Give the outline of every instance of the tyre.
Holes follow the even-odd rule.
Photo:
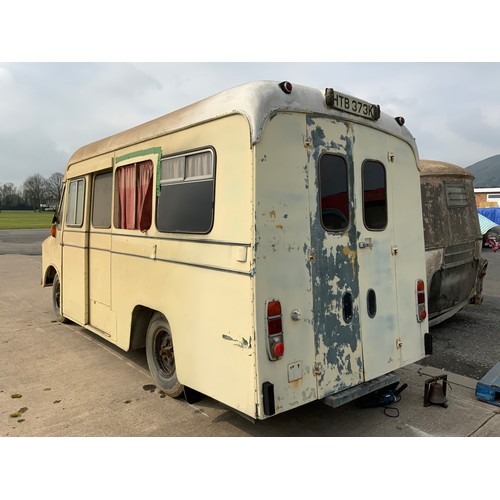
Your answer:
[[[182,395],[184,391],[184,386],[177,380],[174,352],[171,330],[166,318],[161,313],[155,313],[152,317],[148,327],[146,338],[146,350],[147,360],[150,372],[159,389],[172,398],[176,398]]]
[[[58,274],[56,274],[53,281],[52,290],[53,307],[54,311],[57,321],[62,323],[66,323],[69,321],[61,313],[61,286]]]

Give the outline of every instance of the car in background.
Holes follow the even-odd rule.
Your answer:
[[[428,298],[429,326],[434,326],[454,315],[466,305],[470,303],[479,305],[482,301],[482,289],[488,261],[481,256],[483,239],[480,227],[473,186],[474,176],[464,168],[446,162],[430,160],[420,160],[420,174],[427,276]]]

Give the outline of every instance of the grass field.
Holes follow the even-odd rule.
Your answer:
[[[54,212],[50,211],[43,212],[23,211],[2,211],[0,213],[0,230],[5,229],[26,229],[49,228],[51,227],[51,223]]]

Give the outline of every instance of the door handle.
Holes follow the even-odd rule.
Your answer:
[[[366,238],[365,241],[360,241],[359,244],[359,248],[373,248],[373,243],[371,239],[372,238]]]

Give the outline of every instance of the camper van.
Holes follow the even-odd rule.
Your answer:
[[[481,256],[482,246],[482,238],[473,187],[474,176],[465,169],[456,165],[439,161],[421,160],[420,164],[427,275],[429,326],[434,326],[451,317],[469,303],[478,304],[482,303],[482,289],[488,261]]]
[[[242,85],[78,149],[69,160],[64,177],[64,191],[51,234],[43,243],[42,284],[53,288],[53,303],[57,320],[75,322],[126,351],[144,347],[150,372],[159,390],[174,398],[184,396],[188,389],[209,396],[249,418],[259,421],[320,399],[333,407],[394,382],[395,370],[421,359],[432,349],[427,316],[426,275],[417,147],[402,118],[388,116],[376,105],[330,88],[320,90],[286,82],[261,81]]]

